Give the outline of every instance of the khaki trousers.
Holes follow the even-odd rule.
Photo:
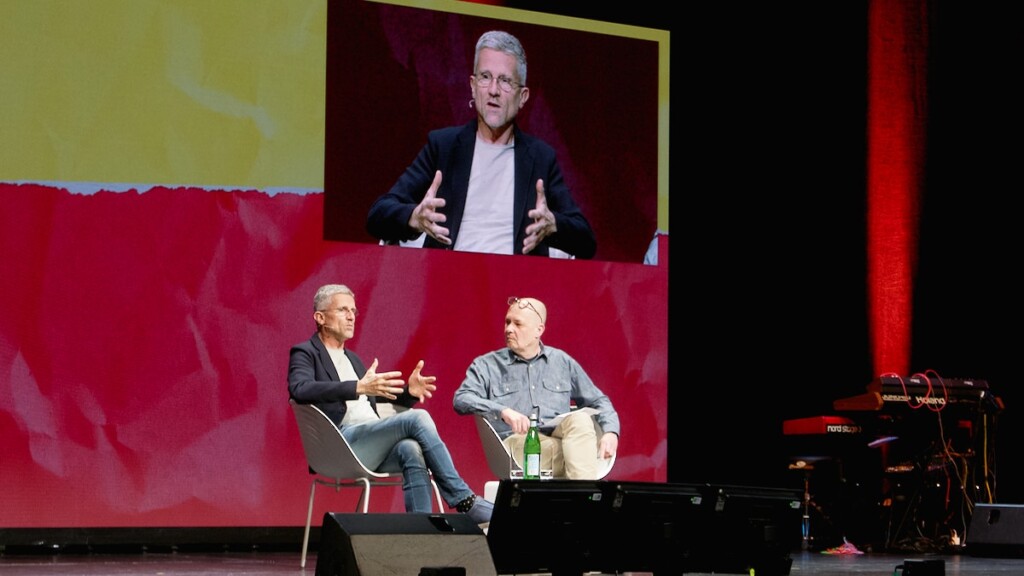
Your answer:
[[[551,470],[554,478],[593,480],[597,479],[597,458],[598,440],[593,419],[590,414],[580,412],[568,415],[552,432],[551,436],[541,433],[541,470]],[[508,447],[516,461],[522,465],[525,434],[514,434],[505,439],[504,443]]]

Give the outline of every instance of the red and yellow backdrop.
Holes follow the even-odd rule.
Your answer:
[[[502,346],[505,303],[509,295],[540,297],[551,311],[545,341],[571,352],[615,402],[624,427],[614,477],[642,481],[667,479],[668,243],[662,235],[657,266],[641,263],[656,229],[667,230],[667,77],[667,33],[611,25],[590,29],[574,19],[554,17],[539,25],[528,13],[472,4],[439,2],[426,8],[320,0],[229,0],[216,2],[18,1],[0,7],[2,99],[0,129],[0,439],[0,528],[179,526],[302,526],[310,480],[287,398],[287,350],[312,334],[312,295],[321,284],[340,282],[354,288],[361,314],[352,348],[366,360],[408,373],[420,358],[440,389],[427,404],[465,479],[478,490],[491,478],[471,418],[455,415],[450,399],[474,356]],[[428,111],[387,104],[432,87],[417,80],[440,68],[415,64],[416,52],[402,53],[405,16],[443,20],[448,34],[432,44],[471,50],[482,26],[503,23],[537,40],[537,101],[531,128],[558,142],[567,176],[579,184],[608,256],[584,261],[444,252],[380,246],[360,235],[365,198],[384,192],[337,181],[329,194],[341,212],[325,215],[325,158],[336,167],[393,180],[399,173],[384,157],[407,163],[426,135]],[[546,86],[544,52],[559,29],[599,47],[641,43],[643,83],[636,121],[643,129],[628,143],[619,135],[601,143],[606,130],[565,115],[567,94]],[[328,99],[328,34],[328,13],[348,27],[377,31],[377,45],[344,47],[347,65],[389,70],[382,80],[346,73],[337,82],[361,82],[368,100]],[[468,54],[451,54],[459,100],[440,90],[412,98],[464,116]],[[325,139],[340,106],[364,128],[330,136],[341,148],[367,151],[362,158],[325,153]],[[631,182],[614,181],[624,211],[620,244],[604,185],[584,178],[603,174]],[[355,509],[355,495],[321,495],[315,512]],[[401,492],[384,490],[374,498],[374,511],[402,511]],[[572,71],[578,84],[604,83],[593,62],[582,61]],[[398,141],[389,125],[406,123],[413,141]],[[325,230],[356,232],[340,241]]]

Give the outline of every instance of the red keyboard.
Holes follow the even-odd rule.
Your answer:
[[[786,420],[783,423],[783,435],[814,435],[845,434],[858,434],[862,433],[862,428],[849,418],[838,416],[818,416]]]

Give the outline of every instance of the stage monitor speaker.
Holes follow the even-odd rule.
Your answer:
[[[324,516],[317,556],[316,576],[391,576],[397,574],[416,576],[497,576],[485,534],[466,514],[421,514],[409,513],[367,514],[355,513],[345,514],[328,512]]]
[[[802,491],[795,489],[730,485],[707,485],[704,498],[707,519],[698,541],[691,544],[697,552],[692,560],[691,571],[698,572],[733,574],[755,573],[759,576],[785,576],[789,574],[793,560],[790,554],[801,546]]]
[[[977,556],[1022,557],[1024,553],[1024,505],[1002,504],[977,504],[973,511],[966,537],[965,547],[969,554]]]

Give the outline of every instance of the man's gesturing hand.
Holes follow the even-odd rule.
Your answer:
[[[536,186],[536,194],[537,198],[535,208],[527,213],[534,222],[527,226],[523,247],[523,253],[528,254],[533,250],[548,236],[557,232],[555,216],[547,207],[543,180],[538,179]]]
[[[422,402],[431,397],[432,397],[432,392],[436,390],[436,376],[423,376],[421,372],[424,366],[424,361],[420,360],[411,374],[408,383],[408,389],[410,394],[416,397]]]
[[[442,172],[438,170],[422,201],[416,207],[411,214],[408,225],[412,228],[424,233],[445,245],[450,245],[449,229],[439,224],[446,222],[446,215],[436,210],[444,207],[446,202],[444,198],[436,198],[437,191],[442,181]]]
[[[401,378],[401,371],[376,372],[379,359],[375,358],[363,377],[357,383],[356,389],[358,394],[364,394],[368,396],[378,396],[394,400],[401,391],[405,383]]]

